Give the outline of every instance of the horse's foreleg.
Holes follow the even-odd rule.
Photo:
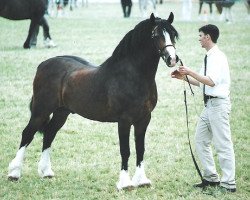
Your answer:
[[[17,180],[20,178],[21,174],[21,170],[24,158],[25,151],[27,146],[30,144],[33,139],[34,135],[38,129],[40,124],[41,124],[44,122],[37,118],[38,119],[36,119],[32,117],[31,118],[29,123],[23,131],[22,136],[20,147],[14,159],[10,162],[9,167],[8,179],[11,180]]]
[[[122,160],[121,166],[121,170],[118,183],[117,184],[117,188],[118,190],[127,189],[131,189],[133,188],[131,179],[130,179],[128,171],[128,161],[130,154],[129,140],[131,124],[130,124],[126,122],[118,122],[118,128],[120,147],[120,152]]]
[[[147,178],[144,170],[144,166],[143,162],[145,147],[145,136],[146,130],[151,118],[150,114],[149,116],[140,121],[135,124],[134,123],[135,130],[135,134],[136,152],[137,156],[136,165],[137,166],[136,171],[132,179],[133,184],[135,187],[140,186],[149,186],[151,185],[151,181]]]
[[[20,148],[16,154],[15,158],[10,162],[8,170],[9,171],[8,174],[8,179],[11,180],[17,181],[20,178],[21,174],[21,170],[24,158],[26,147],[24,146]]]
[[[51,168],[50,155],[50,148],[53,141],[58,131],[64,124],[70,112],[67,110],[62,109],[58,109],[53,113],[53,117],[52,118],[46,127],[44,131],[44,136],[42,153],[38,166],[38,172],[41,177],[46,177],[50,178],[54,176],[54,173]]]

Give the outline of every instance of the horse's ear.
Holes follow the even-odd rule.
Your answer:
[[[151,24],[154,25],[155,25],[155,17],[153,13],[152,13],[150,17]]]
[[[174,19],[174,14],[171,12],[169,16],[168,21],[171,25]]]

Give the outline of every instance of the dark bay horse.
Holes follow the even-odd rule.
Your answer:
[[[213,4],[215,0],[199,0],[199,12],[198,13],[200,16],[203,4],[204,3],[210,4],[209,5],[209,10],[211,15],[212,13],[212,4]]]
[[[235,0],[199,0],[199,10],[198,14],[201,14],[202,7],[203,3],[205,3],[209,4],[209,11],[211,15],[213,11],[212,7],[213,2],[214,3],[216,7],[219,14],[221,14],[224,6],[224,8],[231,8],[232,6],[235,2]]]
[[[175,52],[174,42],[178,37],[178,33],[175,28],[171,25],[174,19],[173,13],[171,13],[167,20],[158,18],[151,14],[150,18],[141,22],[126,34],[115,49],[112,55],[104,63],[99,66],[94,65],[81,58],[73,56],[60,56],[49,59],[43,62],[38,66],[36,75],[33,84],[33,97],[30,105],[31,111],[31,117],[29,123],[23,131],[20,147],[15,157],[10,163],[8,176],[10,180],[15,180],[19,179],[25,151],[27,147],[31,142],[35,133],[39,130],[43,131],[44,135],[41,159],[38,165],[38,171],[41,177],[53,177],[54,173],[51,168],[50,157],[50,147],[58,131],[64,124],[67,118],[70,113],[76,113],[86,118],[103,122],[117,122],[120,143],[121,165],[121,170],[117,188],[120,189],[146,185],[150,185],[151,181],[146,177],[143,163],[145,144],[145,136],[146,130],[151,118],[151,113],[155,107],[157,102],[157,91],[155,77],[157,70],[160,56],[170,68],[178,62],[178,57]],[[128,162],[130,154],[129,140],[131,125],[134,129],[136,148],[136,171],[134,176],[131,181],[128,172]],[[52,113],[52,119],[48,118]]]
[[[48,0],[0,0],[0,16],[11,20],[23,20],[30,19],[31,21],[27,38],[23,46],[25,48],[30,48],[33,44],[35,47],[36,43],[36,39],[40,24],[43,28],[44,32],[44,43],[46,47],[54,47],[55,45],[51,39],[51,37],[49,31],[49,27],[46,19],[44,16],[46,10],[48,5]]]
[[[222,14],[223,8],[228,9],[229,9],[234,5],[235,1],[236,0],[215,0],[215,4],[218,12],[220,14]],[[231,16],[231,13],[230,14]]]

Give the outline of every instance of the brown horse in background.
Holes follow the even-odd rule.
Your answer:
[[[7,19],[14,20],[24,20],[29,19],[31,20],[28,35],[26,40],[23,45],[24,48],[29,48],[32,46],[36,46],[36,42],[40,24],[43,28],[44,34],[44,43],[46,47],[54,47],[55,45],[51,38],[49,31],[49,26],[47,21],[44,15],[48,5],[48,0],[0,0],[0,16]]]
[[[202,10],[203,3],[205,3],[209,4],[209,11],[211,15],[213,11],[212,7],[212,4],[215,4],[218,12],[219,12],[220,15],[222,12],[223,7],[228,8],[232,6],[235,2],[235,0],[199,0],[199,12],[197,13],[201,14],[201,10]]]

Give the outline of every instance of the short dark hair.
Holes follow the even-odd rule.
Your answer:
[[[203,32],[205,34],[209,34],[211,38],[211,40],[215,43],[217,43],[217,39],[219,38],[219,31],[218,27],[212,24],[207,24],[209,25],[201,26],[203,27],[199,28],[199,32]]]

